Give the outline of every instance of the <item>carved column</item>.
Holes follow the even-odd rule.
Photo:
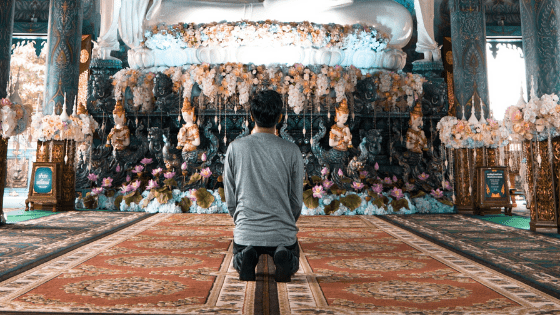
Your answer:
[[[534,83],[535,91],[538,97],[550,93],[560,94],[560,36],[559,32],[560,18],[560,3],[556,0],[520,0],[520,10],[523,39],[523,48],[526,67],[527,83],[530,90],[531,78],[534,77]]]
[[[73,103],[75,97],[78,93],[79,72],[81,45],[81,31],[83,15],[82,4],[82,0],[51,0],[49,14],[48,47],[47,62],[46,83],[44,99],[43,112],[45,114],[59,113],[62,108],[64,100],[64,93],[67,93],[67,111],[70,116]]]
[[[522,28],[524,57],[526,66],[527,83],[530,89],[532,77],[536,94],[539,98],[545,94],[560,94],[560,44],[559,23],[560,3],[556,0],[520,0],[520,6],[521,24]],[[530,229],[534,231],[539,228],[555,228],[560,232],[559,212],[560,204],[559,198],[560,168],[560,140],[557,138],[552,141],[553,151],[553,165],[550,165],[548,149],[548,141],[524,143],[524,150],[527,157],[527,178],[532,201],[530,205],[531,216]],[[541,157],[541,163],[537,163],[539,152]]]
[[[67,101],[67,114],[72,114],[74,98],[78,95],[80,74],[80,57],[82,40],[81,33],[83,15],[82,0],[51,0],[49,14],[48,49],[46,83],[43,110],[44,114],[60,113],[64,100],[64,93],[66,93]],[[62,197],[60,209],[65,210],[73,210],[75,195],[75,174],[74,165],[75,141],[50,141],[46,143],[38,143],[38,154],[37,161],[43,160],[39,153],[41,147],[49,147],[48,161],[61,163],[61,183]]]
[[[489,106],[486,55],[486,37],[484,0],[451,0],[450,5],[453,65],[453,76],[456,106],[456,116],[463,119],[463,108],[467,120],[470,116],[471,110],[471,101],[476,91],[483,102],[482,108],[487,118],[489,111]],[[481,119],[479,101],[475,96],[475,109],[477,119]]]
[[[14,21],[15,0],[5,0],[0,2],[0,98],[4,98],[7,97],[7,91],[10,74],[11,48],[12,42],[12,37]],[[6,180],[7,168],[7,143],[8,139],[4,139],[0,137],[0,218],[0,224],[2,224],[4,215],[2,209],[4,190]]]

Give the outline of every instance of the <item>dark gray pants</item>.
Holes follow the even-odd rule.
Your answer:
[[[299,267],[299,258],[300,254],[297,240],[294,244],[285,247],[290,255],[291,265],[290,274],[294,274],[298,271]],[[248,246],[236,244],[234,241],[233,246],[233,255],[234,253],[233,264],[234,268],[239,272],[241,268],[242,256],[242,251]],[[263,254],[267,254],[273,258],[277,247],[273,246],[274,247],[258,246],[253,246],[257,253],[257,257]],[[258,258],[255,264],[254,268],[258,262]]]

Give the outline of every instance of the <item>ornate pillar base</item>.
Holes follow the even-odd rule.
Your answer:
[[[75,190],[75,171],[74,167],[76,147],[76,142],[71,140],[65,140],[61,141],[53,140],[44,142],[38,141],[37,144],[37,162],[53,162],[60,163],[60,173],[58,177],[61,181],[60,185],[61,193],[60,210],[65,211],[70,211],[74,209],[76,195]]]
[[[530,224],[530,230],[535,231],[538,229],[548,229],[555,228],[560,234],[559,211],[559,201],[558,197],[560,193],[558,185],[560,178],[560,138],[551,140],[553,157],[552,166],[549,160],[549,145],[548,141],[533,142],[527,141],[523,144],[527,162],[527,181],[529,188],[530,202],[529,206],[531,219]],[[537,163],[539,154],[541,163]]]
[[[479,214],[476,203],[478,177],[476,168],[482,166],[497,166],[498,162],[496,149],[479,148],[475,149],[461,149],[455,150],[454,159],[455,166],[454,171],[456,198],[456,208],[459,214]],[[497,214],[501,213],[501,209],[497,208],[482,209],[484,214]]]

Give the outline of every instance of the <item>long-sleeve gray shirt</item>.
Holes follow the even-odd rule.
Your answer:
[[[234,240],[239,245],[268,246],[291,245],[296,242],[297,227],[296,222],[300,215],[302,207],[303,181],[303,162],[300,150],[296,145],[272,134],[264,133],[255,134],[236,140],[229,145],[226,155],[223,174],[225,195],[228,211],[235,221]]]

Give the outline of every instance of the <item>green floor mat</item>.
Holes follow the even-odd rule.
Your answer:
[[[13,223],[25,221],[38,218],[47,216],[57,214],[57,212],[38,210],[31,211],[17,210],[18,211],[9,212],[7,216],[7,223]]]
[[[525,230],[529,230],[530,217],[514,216],[507,216],[503,214],[494,215],[474,216],[473,217],[495,223]]]

